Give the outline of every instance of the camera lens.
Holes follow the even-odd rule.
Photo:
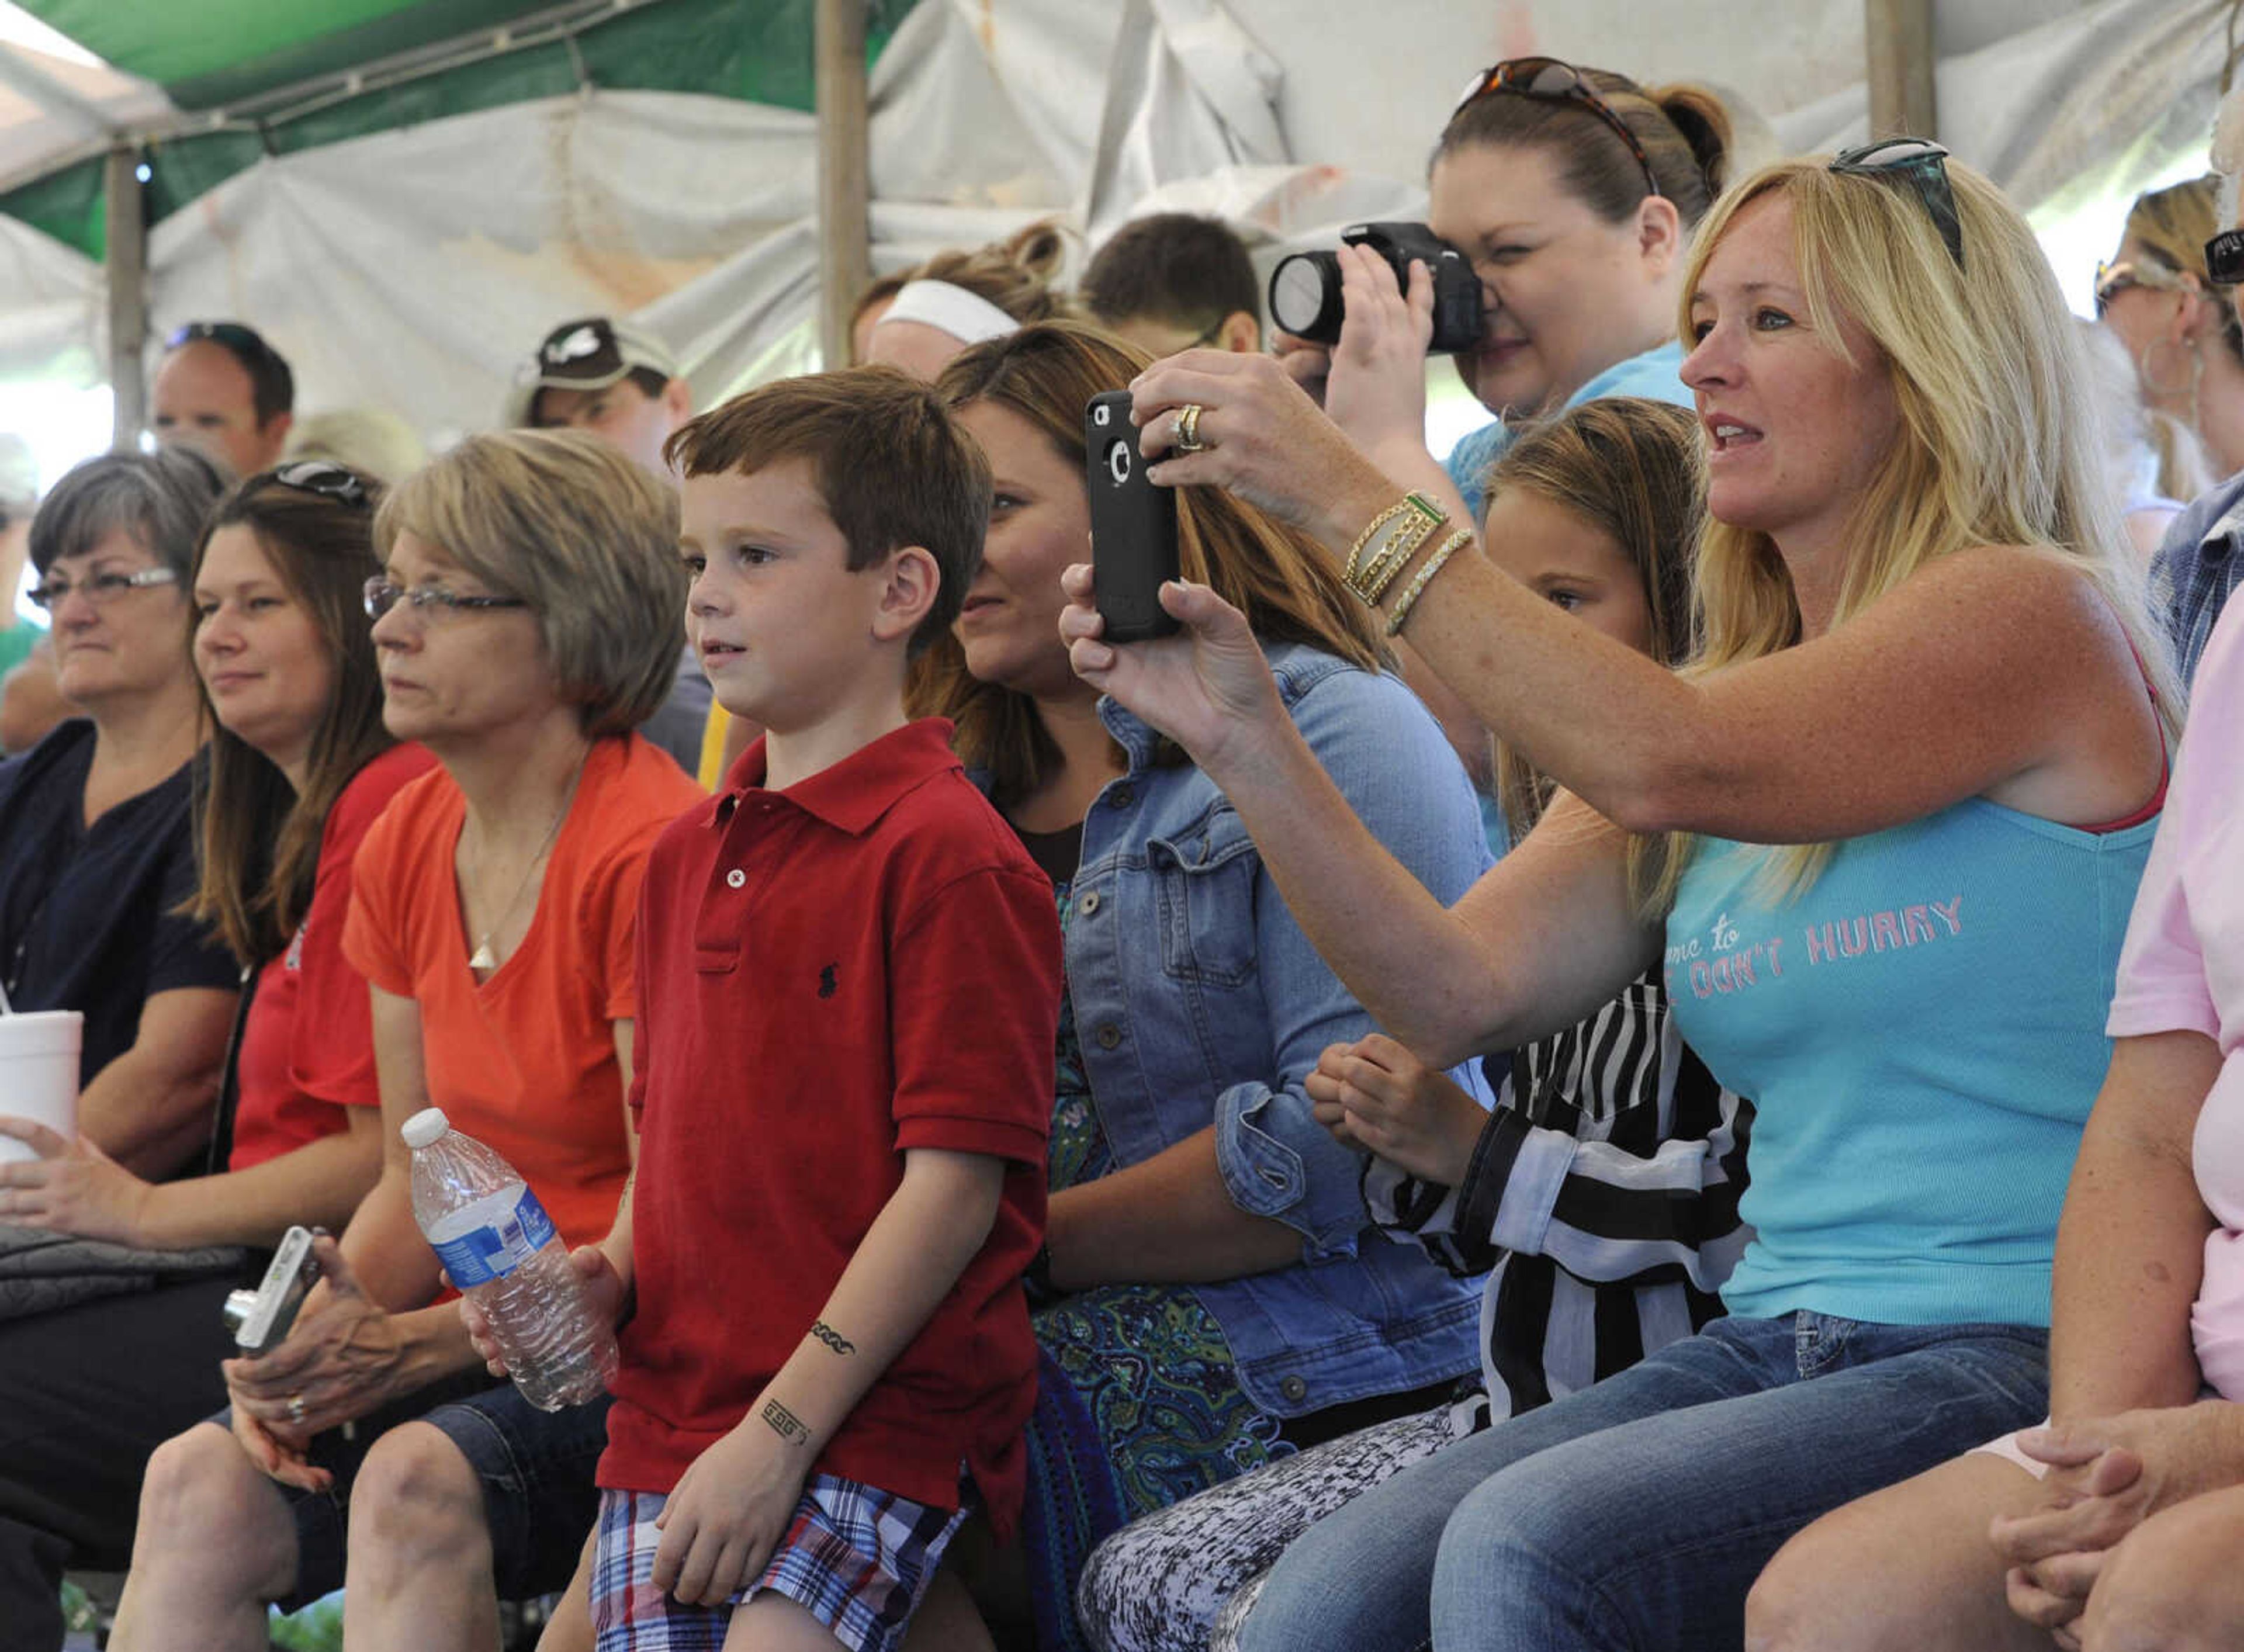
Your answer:
[[[247,1290],[237,1290],[229,1293],[223,1304],[222,1318],[226,1330],[230,1333],[238,1334],[257,1305],[258,1292]]]
[[[1337,341],[1342,313],[1338,260],[1333,253],[1321,251],[1292,255],[1281,261],[1274,272],[1268,295],[1271,318],[1281,330],[1302,338],[1328,343]]]

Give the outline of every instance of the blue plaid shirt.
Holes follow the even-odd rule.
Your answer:
[[[2150,594],[2153,613],[2166,622],[2174,649],[2177,667],[2186,682],[2191,680],[2226,600],[2244,576],[2244,473],[2241,473],[2198,498],[2174,520],[2152,565]]]

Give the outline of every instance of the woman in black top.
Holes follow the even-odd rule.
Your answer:
[[[176,911],[196,890],[189,771],[201,742],[199,701],[190,657],[187,573],[202,521],[219,492],[219,477],[198,455],[106,455],[73,468],[46,498],[32,525],[30,556],[41,581],[31,595],[51,613],[59,689],[80,712],[24,756],[0,767],[0,980],[16,1010],[77,1009],[84,1015],[78,1123],[84,1134],[136,1175],[159,1180],[200,1159],[208,1141],[210,1114],[236,999],[239,969],[209,929]]]

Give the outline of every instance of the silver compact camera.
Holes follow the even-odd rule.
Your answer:
[[[302,1226],[293,1226],[286,1233],[256,1290],[237,1290],[228,1295],[222,1310],[223,1321],[244,1357],[259,1357],[274,1351],[286,1339],[309,1290],[320,1276],[320,1265],[312,1253],[313,1233]]]

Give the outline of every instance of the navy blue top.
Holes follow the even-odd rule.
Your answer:
[[[154,787],[110,809],[88,829],[84,823],[84,797],[96,741],[91,721],[66,721],[29,752],[0,766],[0,979],[17,1010],[76,1009],[84,1014],[81,1087],[136,1041],[142,1005],[152,994],[189,986],[235,990],[240,969],[210,929],[174,911],[197,888],[191,798],[191,762]]]

